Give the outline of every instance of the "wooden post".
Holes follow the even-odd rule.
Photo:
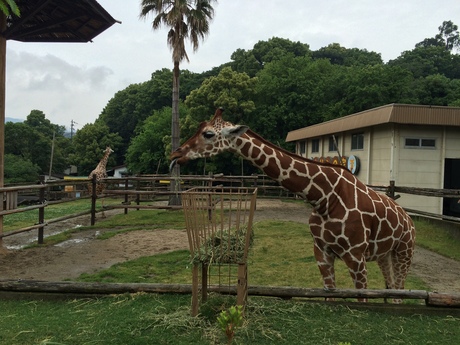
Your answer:
[[[125,180],[125,190],[128,190],[129,186],[129,181],[127,177]],[[128,198],[128,194],[125,194],[124,199],[125,206],[126,205],[128,205],[129,200]],[[127,214],[128,212],[128,208],[124,208],[124,214]]]
[[[136,204],[139,205],[140,205],[140,196],[139,192],[136,196]],[[136,183],[136,191],[140,191],[140,182],[139,179]],[[139,208],[135,209],[138,211],[139,211]]]
[[[191,316],[196,316],[198,313],[198,264],[194,263],[192,269],[192,301],[191,312]]]
[[[91,226],[95,224],[96,212],[96,202],[97,198],[96,183],[96,175],[93,175],[92,180],[90,183],[92,183],[92,187],[91,204]]]
[[[6,86],[6,40],[4,36],[0,34],[0,188],[4,186],[4,146],[5,114]],[[4,32],[6,28],[6,16],[0,11],[0,32]],[[3,246],[3,239],[4,238],[0,237],[0,254],[5,253],[6,250]],[[3,233],[3,215],[0,215],[0,235],[4,234]],[[3,210],[3,193],[0,193],[1,199],[1,203],[0,210]]]
[[[205,302],[207,301],[208,293],[208,288],[207,290],[208,284],[208,264],[207,264],[203,262],[201,265],[202,267],[201,286],[202,286],[201,291],[201,302]]]
[[[238,263],[238,272],[237,293],[237,305],[241,305],[244,309],[247,299],[248,290],[247,271],[247,264],[245,263]]]
[[[42,226],[38,228],[38,244],[43,244],[44,242],[44,227]],[[38,222],[39,224],[43,224],[45,219],[44,214],[44,207],[40,207],[39,210]],[[39,202],[42,204],[46,203],[45,202],[45,188],[40,188],[39,195]],[[45,176],[41,174],[40,178],[40,182],[41,184],[45,184]]]

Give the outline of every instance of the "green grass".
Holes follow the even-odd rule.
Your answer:
[[[63,301],[41,300],[0,300],[0,310],[3,325],[0,329],[0,343],[9,345],[58,344],[75,345],[100,344],[120,345],[167,344],[226,344],[226,338],[218,327],[216,319],[220,311],[232,305],[234,297],[212,296],[207,303],[202,305],[198,317],[190,317],[190,297],[186,295],[126,294],[93,299],[79,299]],[[234,344],[311,344],[315,345],[349,343],[353,345],[382,344],[457,344],[460,337],[459,314],[453,315],[447,311],[431,315],[416,312],[365,310],[338,305],[310,303],[296,300],[286,301],[272,298],[250,297],[242,326],[236,330]]]
[[[50,205],[45,207],[45,221],[58,218],[69,215],[91,210],[91,199],[76,199],[74,201]],[[3,228],[5,232],[30,226],[38,222],[39,208],[31,210],[5,215],[3,218]],[[104,205],[108,206],[112,204],[120,204],[120,199],[108,198],[104,200]],[[102,210],[99,199],[96,203],[96,210],[98,211]]]
[[[216,319],[219,313],[235,303],[235,296],[212,295],[200,308],[199,317],[190,317],[190,295],[125,294],[91,299],[59,300],[41,300],[32,296],[25,300],[0,299],[0,344],[17,345],[28,344],[111,344],[226,344],[226,338],[218,327]],[[335,304],[321,304],[299,299],[287,301],[274,298],[250,297],[242,327],[237,329],[234,344],[392,344],[456,344],[460,336],[460,313],[454,309],[438,309],[434,315],[426,314],[423,306],[410,304],[410,313],[400,309],[358,309]],[[249,285],[261,285],[311,287],[322,287],[322,282],[313,255],[313,246],[307,225],[294,222],[265,221],[256,223],[254,243],[249,255]],[[190,256],[188,251],[183,250],[138,259],[115,265],[94,275],[83,274],[78,281],[114,282],[191,283]],[[131,211],[126,215],[121,214],[96,223],[95,228],[113,228],[112,235],[120,231],[128,231],[148,227],[152,229],[184,229],[183,212],[156,210],[152,211]],[[452,233],[428,223],[416,221],[418,243],[455,259],[455,248],[459,248],[460,242]],[[337,287],[350,288],[352,284],[345,265],[336,261]],[[375,263],[369,263],[369,288],[383,288],[383,279]],[[423,282],[409,275],[406,289],[426,289]]]
[[[265,221],[254,224],[254,244],[250,251],[248,263],[249,283],[253,285],[280,286],[311,287],[321,288],[323,284],[313,253],[313,243],[307,225],[294,222]],[[146,257],[118,264],[94,274],[84,274],[78,280],[82,281],[103,282],[183,283],[191,283],[191,268],[189,251],[183,250]],[[384,280],[376,262],[369,262],[368,267],[369,289],[384,289]],[[353,288],[352,282],[345,264],[341,260],[336,260],[336,279],[338,288]],[[418,278],[409,275],[406,287],[408,289],[424,290],[428,287]],[[182,212],[177,212],[175,218],[179,219]],[[166,218],[166,223],[169,224],[169,213]]]
[[[416,243],[421,246],[444,256],[460,261],[460,226],[455,227],[451,226],[447,226],[446,228],[441,228],[435,223],[422,219],[415,220],[416,232]]]
[[[179,229],[183,230],[185,227],[184,215],[182,211],[164,210],[141,210],[137,211],[130,211],[127,215],[123,214],[118,214],[114,216],[97,222],[93,228],[118,228],[139,229],[144,228],[147,226],[151,229],[156,229],[160,228],[165,229]]]

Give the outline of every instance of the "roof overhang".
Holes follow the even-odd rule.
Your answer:
[[[460,108],[452,107],[399,104],[390,104],[387,105],[346,116],[314,125],[291,131],[287,135],[286,142],[290,142],[339,133],[349,131],[357,130],[377,125],[388,123],[423,125],[460,126]]]
[[[15,40],[23,42],[88,42],[117,22],[97,1],[93,0],[15,0],[21,12],[21,17],[11,16],[7,18],[7,29],[1,34],[8,40]]]

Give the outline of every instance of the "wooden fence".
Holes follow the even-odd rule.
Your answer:
[[[250,285],[248,289],[248,295],[255,296],[277,297],[285,299],[296,298],[319,299],[347,299],[352,298],[381,299],[401,299],[424,300],[426,306],[460,308],[460,294],[456,293],[429,292],[424,290],[362,289],[337,289],[333,291],[326,291],[323,289],[309,288],[263,286]],[[71,294],[83,296],[146,292],[147,293],[160,293],[191,294],[193,286],[189,284],[165,284],[143,283],[99,283],[62,281],[62,282],[11,280],[0,280],[0,292],[17,293],[32,293],[63,294],[67,295]],[[233,295],[237,295],[237,288],[233,286],[212,285],[208,287],[208,292],[212,292]]]
[[[266,176],[262,175],[240,176],[226,176],[222,174],[214,175],[182,175],[176,185],[181,185],[181,190],[174,192],[169,191],[170,182],[173,178],[168,175],[153,175],[131,176],[123,178],[109,178],[104,181],[107,185],[104,196],[88,195],[87,188],[89,183],[95,184],[95,180],[92,181],[86,178],[67,179],[55,181],[46,181],[42,180],[40,184],[8,187],[0,188],[0,193],[3,197],[3,202],[0,206],[0,249],[3,245],[2,238],[33,230],[38,230],[37,237],[38,244],[43,243],[45,226],[52,223],[87,214],[91,214],[91,225],[95,225],[96,213],[96,199],[109,197],[120,199],[120,203],[106,207],[111,209],[118,208],[124,209],[125,214],[131,209],[139,210],[140,209],[181,208],[181,206],[153,204],[149,201],[158,200],[167,200],[168,196],[179,194],[183,191],[196,186],[214,186],[221,185],[231,187],[258,187],[258,198],[295,198],[294,194],[288,191]],[[388,186],[369,186],[376,190],[382,192],[395,199],[399,197],[398,193],[404,193],[434,197],[453,198],[460,198],[460,190],[419,188],[396,186],[392,180]],[[81,198],[87,198],[91,200],[87,211],[76,213],[53,219],[46,219],[45,214],[47,206],[58,203],[71,202]],[[3,218],[15,213],[31,211],[38,209],[38,220],[29,226],[7,232],[3,232]],[[459,218],[424,212],[416,210],[407,210],[411,213],[449,221],[460,222]],[[24,201],[34,204],[30,205],[22,205]],[[93,194],[97,190],[93,187]]]

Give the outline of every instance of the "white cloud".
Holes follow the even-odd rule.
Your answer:
[[[139,20],[140,1],[110,0],[97,0],[116,19],[122,22],[113,26],[95,38],[93,43],[81,44],[68,44],[24,43],[7,41],[7,92],[6,117],[25,118],[33,108],[42,110],[50,121],[69,127],[72,119],[81,125],[94,122],[113,95],[131,84],[148,80],[154,71],[163,68],[172,68],[171,53],[166,43],[166,29],[152,31],[150,18]],[[333,43],[338,43],[347,48],[355,47],[380,53],[384,61],[396,58],[403,51],[413,49],[415,44],[438,33],[438,27],[446,20],[451,20],[459,26],[460,1],[448,0],[442,2],[411,0],[388,0],[384,2],[335,0],[317,2],[301,0],[240,0],[222,1],[215,3],[215,16],[210,28],[210,33],[195,54],[189,47],[190,63],[183,63],[182,68],[197,72],[205,71],[229,61],[232,53],[237,49],[252,49],[254,44],[276,36],[308,44],[313,51]]]

